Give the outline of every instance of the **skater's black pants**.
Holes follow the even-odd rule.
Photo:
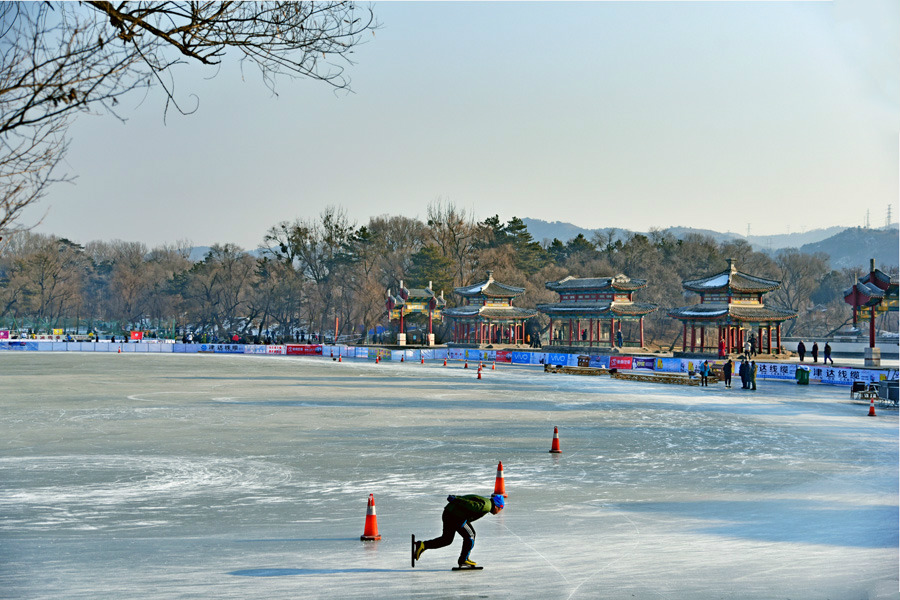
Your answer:
[[[430,540],[424,541],[425,549],[435,549],[445,547],[449,545],[453,542],[455,534],[459,533],[463,540],[462,550],[458,562],[462,562],[468,559],[470,553],[474,545],[476,533],[470,522],[461,520],[445,510],[442,515],[442,525],[443,531],[440,537]]]

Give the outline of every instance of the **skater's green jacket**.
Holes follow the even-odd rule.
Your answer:
[[[445,510],[447,512],[463,521],[474,521],[491,512],[492,504],[490,499],[475,495],[466,495],[464,496],[457,496],[446,505]]]

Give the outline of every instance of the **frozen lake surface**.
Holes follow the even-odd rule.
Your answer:
[[[498,366],[478,380],[472,367],[263,356],[4,353],[0,365],[0,597],[37,599],[318,598],[394,598],[859,600],[898,597],[898,412],[882,409],[871,419],[865,406],[850,404],[847,388],[762,381],[758,391],[645,384],[611,379],[547,374],[533,367]],[[439,536],[441,511],[447,494],[492,493],[498,461],[503,462],[508,501],[506,511],[475,522],[478,538],[472,557],[486,568],[476,573],[451,573],[461,544],[425,553],[415,569],[409,566],[410,533],[422,540]],[[374,494],[381,542],[361,542],[369,493]],[[549,454],[554,425],[559,427],[562,455]]]

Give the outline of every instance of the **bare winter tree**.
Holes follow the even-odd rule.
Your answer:
[[[350,89],[345,69],[351,63],[352,50],[361,40],[362,33],[377,28],[371,9],[359,9],[353,2],[121,2],[90,1],[86,2],[0,2],[0,236],[26,228],[18,222],[24,209],[44,196],[52,183],[67,178],[57,170],[67,148],[67,127],[79,112],[115,112],[120,97],[136,89],[160,86],[166,94],[166,111],[171,106],[182,112],[191,112],[178,103],[172,66],[187,63],[215,66],[230,56],[259,68],[266,85],[273,90],[278,77],[315,79],[339,89]]]

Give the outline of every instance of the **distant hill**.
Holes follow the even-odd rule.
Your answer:
[[[900,230],[896,224],[889,227],[876,229],[832,227],[801,232],[768,236],[744,236],[731,232],[721,232],[683,227],[674,227],[664,230],[681,240],[689,234],[700,234],[711,238],[718,242],[739,239],[748,241],[755,250],[770,253],[783,248],[798,248],[805,253],[823,252],[829,256],[831,268],[838,269],[859,266],[867,267],[871,258],[875,258],[877,265],[896,266],[900,263]],[[616,231],[616,239],[624,239],[631,233],[648,233],[615,228],[595,229],[586,229],[573,224],[558,221],[550,222],[537,219],[522,218],[534,240],[542,243],[551,241],[555,238],[567,242],[581,233],[589,240],[593,239],[594,233]]]
[[[900,234],[896,228],[867,229],[858,227],[846,229],[824,240],[804,245],[799,248],[802,253],[811,253],[822,252],[830,256],[830,265],[832,269],[850,268],[859,266],[868,269],[870,259],[874,258],[877,265],[898,266],[900,262]]]
[[[719,243],[735,239],[745,240],[758,251],[772,251],[789,247],[799,247],[824,240],[842,231],[843,227],[834,227],[813,230],[801,233],[782,234],[767,236],[745,236],[735,233],[685,227],[671,227],[664,230],[681,240],[689,234],[700,234],[711,238]],[[586,229],[573,224],[558,221],[549,222],[538,219],[522,218],[532,236],[537,242],[551,241],[555,238],[566,243],[580,233],[590,240],[596,230],[606,233],[614,229],[617,233],[617,238],[624,239],[631,231],[622,228]],[[648,232],[633,232],[646,235]]]

